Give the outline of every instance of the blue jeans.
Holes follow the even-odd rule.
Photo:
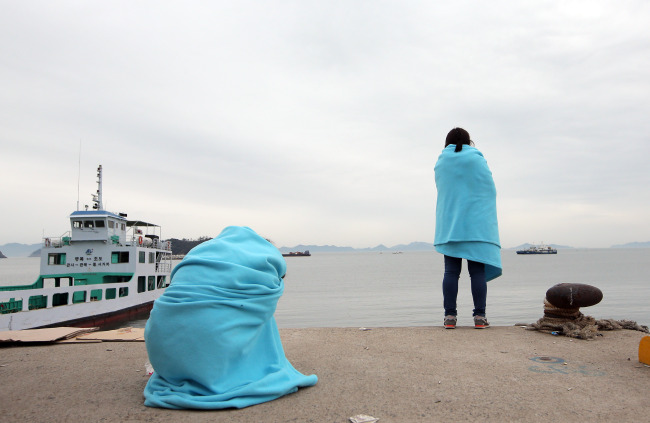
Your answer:
[[[445,315],[450,315],[457,316],[457,311],[456,305],[458,290],[458,283],[462,266],[462,259],[444,255],[445,268],[443,281],[442,285],[444,302]],[[467,260],[471,283],[472,294],[474,305],[473,316],[485,316],[487,289],[487,285],[485,275],[485,266],[483,263]]]

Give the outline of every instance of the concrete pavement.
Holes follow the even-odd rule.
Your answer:
[[[650,420],[650,367],[638,362],[638,345],[644,333],[626,330],[607,332],[591,342],[529,331],[516,327],[495,327],[479,331],[467,326],[447,331],[441,327],[408,327],[404,328],[335,328],[285,329],[280,331],[287,357],[300,372],[319,375],[318,384],[274,401],[239,410],[203,411],[154,409],[144,406],[142,393],[148,377],[145,373],[146,350],[143,342],[114,342],[36,346],[0,347],[0,414],[6,422],[141,422],[348,422],[351,416],[365,414],[378,418],[381,423],[396,422],[476,421],[481,422],[586,422],[634,422]]]

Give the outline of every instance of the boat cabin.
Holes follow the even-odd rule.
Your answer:
[[[70,215],[71,227],[71,237],[73,241],[111,241],[118,244],[123,244],[126,242],[127,220],[125,217],[101,210],[99,211],[75,211]]]

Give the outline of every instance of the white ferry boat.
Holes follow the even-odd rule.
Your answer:
[[[523,255],[532,254],[557,254],[557,249],[556,249],[543,243],[538,245],[532,245],[525,249],[515,251],[518,254],[525,254]]]
[[[150,310],[154,302],[164,291],[169,284],[172,267],[171,242],[161,240],[161,228],[153,224],[137,220],[128,220],[126,214],[121,213],[115,214],[102,209],[102,165],[97,169],[98,185],[97,195],[93,195],[93,210],[73,211],[70,217],[71,229],[62,236],[44,239],[41,252],[40,276],[33,285],[0,286],[0,331],[59,326],[89,327],[94,326],[104,326]]]

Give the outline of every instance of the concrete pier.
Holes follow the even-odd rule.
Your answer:
[[[120,342],[0,347],[0,414],[6,422],[141,422],[348,422],[349,417],[364,414],[379,418],[379,422],[515,422],[630,422],[647,421],[650,417],[650,367],[638,362],[638,346],[644,333],[626,330],[607,332],[591,342],[529,331],[516,327],[493,327],[481,331],[467,326],[448,331],[438,327],[414,327],[410,328],[325,328],[280,330],[287,357],[300,372],[319,375],[318,384],[274,401],[239,410],[179,411],[144,407],[142,392],[148,378],[145,371],[146,350],[143,342]]]

